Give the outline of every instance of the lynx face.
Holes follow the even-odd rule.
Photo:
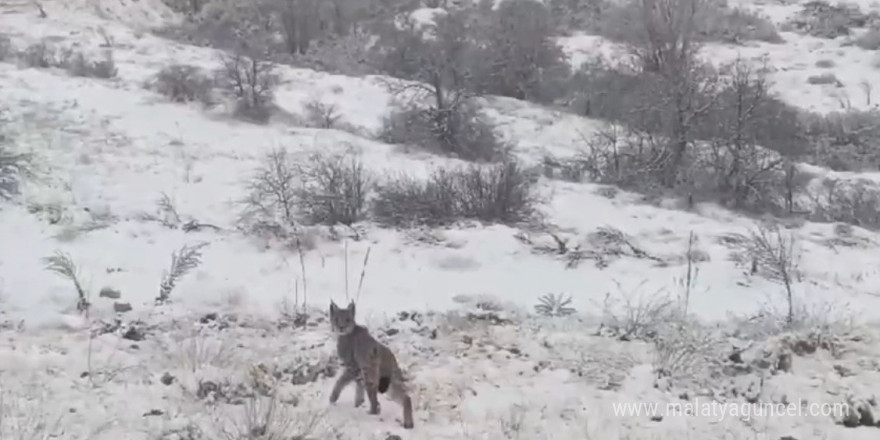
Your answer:
[[[331,301],[330,310],[330,319],[332,330],[336,333],[342,335],[351,333],[355,327],[355,304],[352,302],[344,309],[338,307],[335,303]]]

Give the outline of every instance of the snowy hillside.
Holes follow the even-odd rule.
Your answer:
[[[387,223],[406,214],[402,203],[437,202],[435,193],[391,193],[392,184],[437,178],[436,170],[479,170],[467,161],[419,148],[418,142],[388,143],[386,118],[414,83],[379,74],[343,75],[277,63],[270,119],[263,124],[242,120],[237,102],[225,96],[178,104],[164,95],[156,75],[175,63],[214,72],[234,59],[218,49],[172,41],[168,27],[182,26],[185,16],[156,0],[70,0],[0,4],[0,99],[0,196],[0,225],[0,439],[457,439],[876,438],[880,371],[876,321],[880,317],[877,174],[866,169],[833,171],[817,161],[798,158],[790,164],[805,181],[786,217],[731,209],[701,197],[656,196],[591,179],[589,169],[560,179],[564,163],[582,164],[589,138],[621,125],[553,103],[540,104],[483,93],[477,98],[487,121],[518,159],[508,187],[493,181],[482,190],[524,188],[535,209],[489,219],[489,201],[467,199],[482,212],[446,222],[422,217],[407,225]],[[833,40],[781,29],[782,42],[705,43],[700,55],[718,67],[735,59],[766,60],[771,93],[818,118],[842,108],[873,116],[870,92],[878,81],[875,51],[850,42],[869,28]],[[359,321],[395,352],[408,375],[416,408],[415,430],[402,430],[399,406],[383,400],[380,417],[352,405],[350,389],[334,407],[327,399],[339,367],[326,311],[330,302],[357,301]],[[259,169],[287,164],[294,180],[337,170],[361,170],[368,196],[351,224],[300,220],[280,226],[262,220],[243,225],[242,214],[259,189]],[[827,405],[838,413],[748,417],[620,415],[613,404],[712,401],[751,408],[761,404]],[[577,31],[557,38],[572,67],[599,56],[615,64],[625,55],[622,43]],[[734,5],[764,14],[780,28],[803,6],[798,3],[742,3]],[[569,297],[573,313],[545,313],[538,305]],[[326,206],[327,186],[316,195],[289,190],[300,202]],[[28,155],[28,169],[4,187],[15,159]],[[195,268],[179,273],[180,258],[194,248]],[[438,16],[413,7],[414,18]],[[810,80],[831,73],[835,81]]]

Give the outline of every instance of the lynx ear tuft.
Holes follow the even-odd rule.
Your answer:
[[[335,314],[338,310],[338,307],[332,299],[330,305],[330,310],[331,314]]]
[[[351,301],[348,306],[347,309],[350,310],[354,315],[355,310],[355,306],[356,308],[354,301]]]

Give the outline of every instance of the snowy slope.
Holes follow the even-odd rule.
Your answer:
[[[354,292],[365,254],[371,253],[358,305],[359,317],[394,348],[414,379],[417,430],[402,432],[396,405],[385,403],[381,420],[349,407],[348,393],[335,408],[325,404],[332,379],[320,374],[295,386],[287,384],[278,392],[299,400],[296,414],[320,413],[319,431],[339,430],[339,437],[315,433],[315,438],[385,439],[390,432],[413,439],[510,438],[709,438],[793,435],[797,438],[869,438],[877,428],[847,429],[826,418],[765,419],[759,428],[734,420],[619,418],[609,413],[608,401],[669,400],[652,384],[650,346],[591,336],[606,297],[681,296],[689,234],[693,232],[704,255],[689,311],[709,321],[784,306],[783,288],[730,261],[733,250],[723,238],[751,231],[754,221],[707,204],[692,212],[641,203],[634,195],[620,192],[610,197],[604,187],[542,179],[543,211],[558,236],[589,249],[588,234],[613,225],[651,258],[624,255],[602,268],[587,259],[574,269],[538,248],[556,246],[550,234],[501,226],[407,232],[383,230],[367,223],[352,231],[315,228],[316,248],[304,254],[304,274],[297,253],[268,239],[244,236],[232,228],[243,183],[265,153],[280,145],[297,154],[354,148],[376,174],[425,171],[452,160],[417,153],[403,154],[397,148],[371,140],[388,108],[389,94],[376,77],[355,78],[284,67],[276,101],[284,111],[297,116],[313,98],[336,105],[352,132],[300,128],[282,121],[264,127],[234,121],[220,113],[169,103],[142,87],[161,67],[178,61],[213,69],[218,61],[214,51],[172,43],[144,32],[174,16],[154,1],[108,1],[45,2],[46,19],[26,4],[4,5],[0,27],[19,48],[45,38],[91,51],[110,40],[120,75],[112,80],[69,77],[65,72],[0,63],[0,98],[8,108],[4,126],[21,150],[35,153],[41,165],[40,178],[26,185],[22,203],[0,208],[0,300],[9,329],[3,330],[0,384],[5,395],[0,412],[28,417],[16,422],[71,439],[199,438],[170,435],[177,425],[220,426],[232,420],[236,405],[203,406],[198,383],[254,380],[254,366],[331,369],[332,338],[322,313],[329,301],[346,302],[345,286]],[[855,227],[856,246],[844,246],[833,225],[808,223],[791,231],[800,239],[800,279],[796,284],[797,297],[827,319],[876,320],[880,315],[878,235]],[[864,53],[786,33],[787,45],[710,48],[720,62],[742,52],[750,57],[768,55],[779,70],[773,78],[785,99],[815,110],[833,111],[834,98],[805,82],[817,58],[834,55],[839,77],[854,88],[863,79],[876,82]],[[537,164],[546,153],[561,157],[576,155],[583,135],[602,123],[506,99],[490,99],[490,114],[524,159]],[[767,394],[835,402],[845,388],[863,395],[877,394],[876,344],[860,342],[846,341],[849,357],[843,360],[806,358],[791,375],[773,376]],[[203,264],[173,291],[173,305],[152,305],[172,251],[194,242],[207,242]],[[78,317],[70,283],[43,270],[43,259],[57,250],[68,252],[78,264],[94,303],[89,319]],[[87,329],[114,320],[113,300],[96,296],[103,287],[117,289],[134,310],[123,317],[147,338],[121,339],[127,328],[90,338]],[[218,226],[220,230],[185,233],[148,220],[162,192],[170,196],[182,217]],[[547,293],[569,293],[582,316],[557,323],[524,315]],[[309,305],[318,309],[304,328],[278,328],[278,311],[289,307],[305,276]],[[486,302],[495,303],[518,325],[497,326],[456,316]],[[832,365],[844,362],[854,374],[830,378]],[[238,321],[221,325],[207,313],[238,316]],[[608,389],[609,371],[623,372]],[[164,385],[165,372],[176,379]]]

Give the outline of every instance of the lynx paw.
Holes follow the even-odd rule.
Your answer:
[[[404,429],[413,429],[414,427],[414,423],[411,421],[405,421],[403,424]]]
[[[380,414],[380,407],[378,406],[374,406],[369,409],[368,414],[372,415],[376,415]]]
[[[355,408],[359,407],[364,404],[365,400],[365,398],[363,397],[356,397],[354,403]]]

